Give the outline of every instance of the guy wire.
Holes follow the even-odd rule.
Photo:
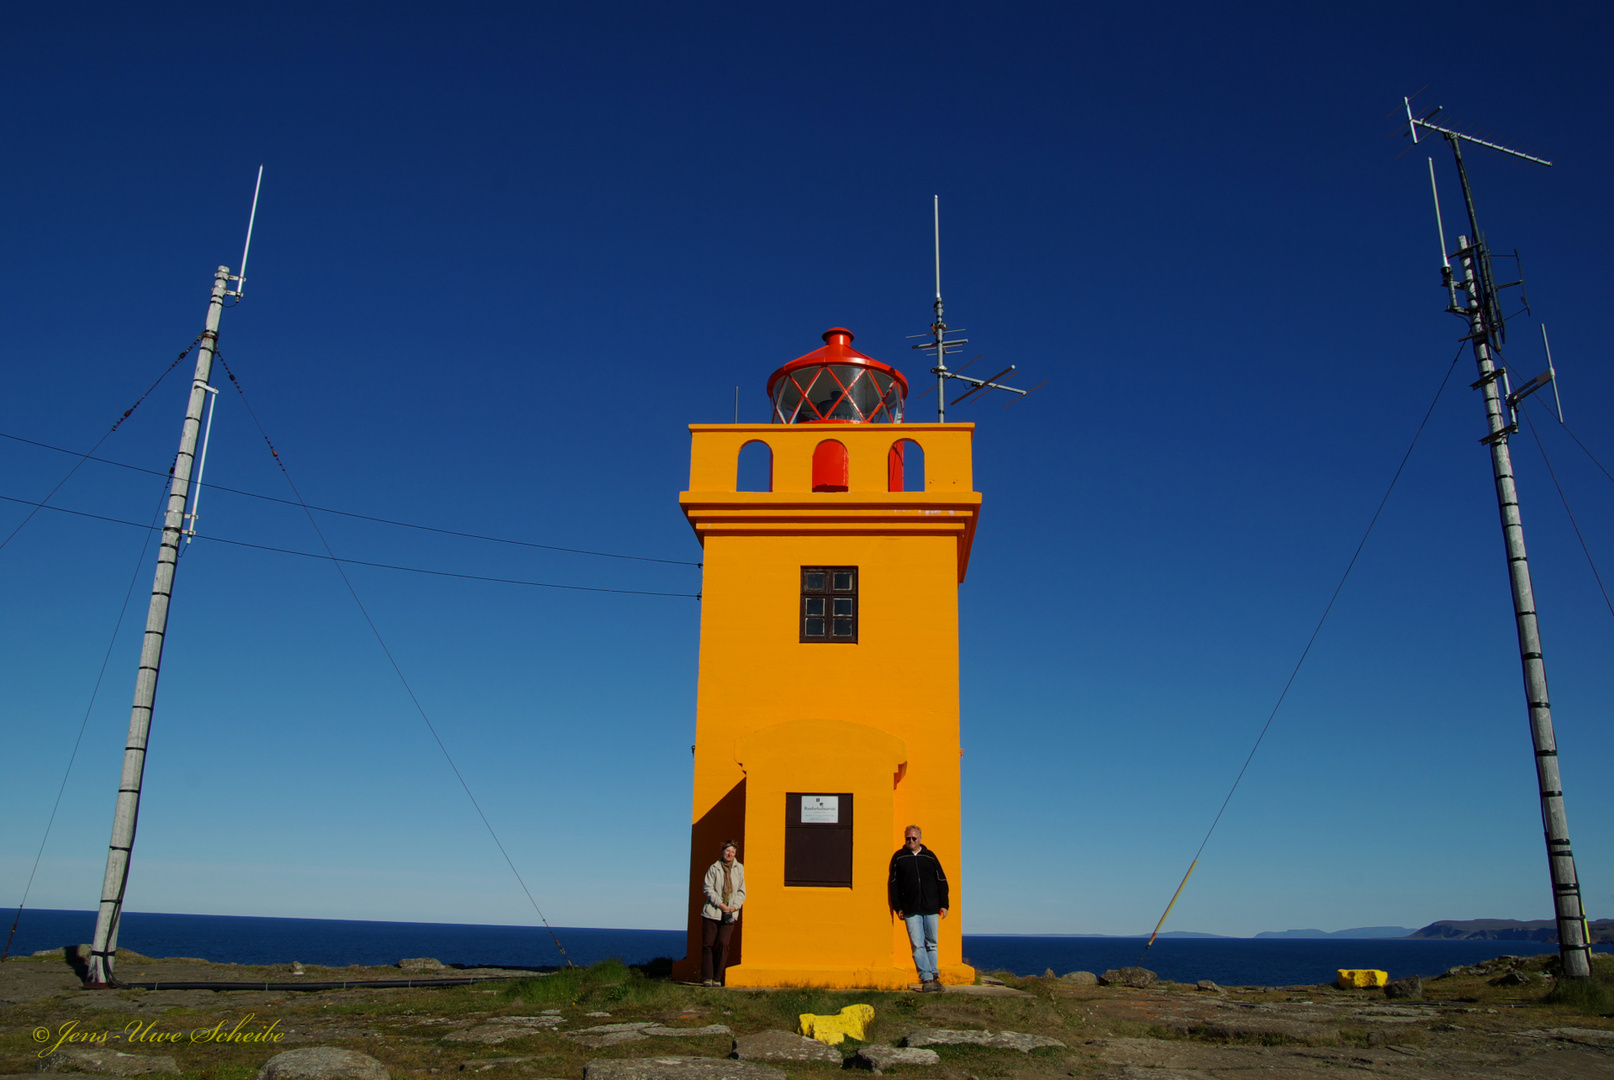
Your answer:
[[[557,948],[568,967],[575,967],[504,846],[429,718],[427,713],[362,601],[355,587],[321,531],[311,510],[303,500],[284,463],[251,406],[240,384],[223,359],[215,355],[238,392],[249,416],[259,431],[320,542],[405,690],[500,852]]]
[[[1401,460],[1307,643],[1282,689],[1268,717],[1193,858],[1189,867],[1139,958],[1139,966],[1157,937],[1166,918],[1182,891],[1243,778],[1318,637],[1364,547],[1383,511],[1419,439],[1467,345],[1466,339],[1459,346],[1438,389]]]
[[[1560,425],[1570,436],[1596,466],[1610,481],[1614,481],[1614,474],[1598,460],[1573,431],[1565,424],[1560,421]]]
[[[335,562],[459,579],[572,591],[701,599],[701,594],[626,589],[553,583],[522,579],[511,579],[348,558],[335,558]],[[124,519],[25,500],[0,494],[0,500],[40,509],[152,531],[159,528]],[[331,559],[329,555],[231,539],[216,535],[197,537],[201,543],[213,542],[321,560]]]
[[[1567,515],[1611,615],[1614,615],[1614,604],[1600,574],[1563,489],[1558,479],[1536,428],[1523,402],[1520,410],[1525,416],[1526,422],[1556,488]]]
[[[199,334],[157,378],[137,400],[127,409],[87,452],[79,456],[78,460],[51,490],[0,543],[1,550],[20,532],[37,513],[76,472],[121,424],[131,416],[141,404],[202,339],[204,335]]]
[[[48,839],[89,720],[102,683],[131,598],[137,583],[152,533],[157,530],[157,522],[162,515],[168,494],[166,483],[150,526],[146,532],[138,558],[85,712],[55,801],[42,836],[41,843],[20,900],[18,909],[4,947],[0,952],[0,962],[7,957]]]
[[[699,567],[704,564],[698,562],[604,552],[525,541],[448,529],[314,505],[309,505],[315,511],[377,523],[509,545],[617,559]],[[157,475],[170,475],[160,471],[78,452],[0,431],[2,438],[125,469]],[[296,501],[210,483],[207,489],[290,506],[300,506]]]

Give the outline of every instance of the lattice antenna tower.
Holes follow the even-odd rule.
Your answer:
[[[1489,447],[1503,530],[1535,760],[1563,974],[1572,978],[1590,978],[1589,935],[1570,841],[1541,641],[1508,438],[1518,431],[1517,408],[1522,399],[1556,379],[1549,358],[1548,370],[1514,391],[1501,350],[1506,340],[1506,320],[1501,307],[1501,290],[1518,285],[1523,300],[1523,279],[1499,287],[1492,272],[1490,251],[1478,223],[1472,189],[1462,151],[1465,143],[1546,167],[1553,163],[1545,158],[1432,122],[1440,107],[1415,117],[1408,97],[1403,99],[1407,133],[1417,145],[1421,132],[1439,134],[1452,149],[1469,222],[1469,234],[1459,237],[1456,251],[1447,253],[1432,156],[1429,165],[1442,251],[1442,283],[1448,294],[1448,311],[1465,319],[1480,377],[1471,387],[1483,392],[1488,432],[1480,441]]]
[[[935,297],[933,305],[934,319],[928,334],[909,335],[913,337],[926,337],[931,339],[914,345],[914,349],[930,353],[934,364],[930,371],[936,375],[936,384],[921,395],[936,391],[939,423],[945,423],[947,404],[957,405],[980,392],[984,396],[997,389],[1015,395],[1005,408],[1045,385],[1047,380],[1028,390],[1014,387],[998,381],[1017,372],[1017,365],[1011,365],[987,379],[978,379],[961,373],[982,356],[978,356],[955,371],[946,366],[946,356],[959,352],[968,342],[967,338],[949,337],[949,334],[967,333],[964,329],[950,330],[945,321],[941,279],[939,227],[939,195],[933,197],[933,229],[935,264]],[[971,387],[948,404],[946,397],[948,380],[959,380]]]

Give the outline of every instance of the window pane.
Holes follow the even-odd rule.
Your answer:
[[[821,597],[810,597],[805,599],[805,615],[810,616],[822,617],[826,614],[825,607],[825,599]],[[839,605],[843,602],[837,599],[836,604],[836,614],[841,614]]]
[[[851,398],[864,418],[871,417],[880,406],[882,395],[881,389],[874,380],[872,370],[862,370],[849,387]]]
[[[804,395],[808,402],[799,415],[799,421],[804,422],[829,417],[836,403],[842,397],[842,389],[830,375],[827,368],[807,369],[798,373],[798,383],[805,385]]]
[[[850,618],[852,614],[852,600],[848,598],[835,598],[833,602],[833,614],[838,617],[845,617]],[[822,614],[823,599],[816,600],[820,607],[818,614]],[[810,604],[814,602],[809,600]]]
[[[848,618],[837,618],[833,620],[834,628],[834,636],[841,637],[852,637],[852,620]]]
[[[817,369],[809,369],[793,373],[790,378],[805,403],[798,413],[798,421],[804,422],[816,419],[816,415],[813,411],[810,404],[813,384],[819,373]]]
[[[852,575],[850,572],[838,571],[833,574],[833,587],[835,591],[850,591],[852,588]]]
[[[808,572],[804,574],[804,589],[811,591],[821,591],[825,589],[825,580],[826,576],[824,572]]]
[[[825,620],[822,618],[809,618],[805,620],[806,629],[805,631],[808,636],[817,636],[822,637],[825,633]]]
[[[775,389],[775,402],[777,411],[783,423],[791,423],[795,421],[795,415],[802,402],[803,396],[802,392],[792,376],[781,381]]]

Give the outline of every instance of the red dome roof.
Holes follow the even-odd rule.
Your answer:
[[[855,336],[851,331],[842,327],[833,327],[822,334],[825,345],[782,366],[771,375],[768,382],[768,394],[772,398],[777,381],[786,374],[804,367],[827,364],[848,364],[868,367],[894,377],[899,385],[904,400],[908,391],[907,381],[900,371],[852,348],[850,344]]]
[[[899,371],[850,347],[852,332],[837,326],[822,334],[826,345],[780,367],[768,380],[768,394],[773,403],[773,421],[780,423],[829,423],[900,422],[909,385]]]

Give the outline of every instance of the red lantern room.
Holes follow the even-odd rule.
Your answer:
[[[824,346],[782,366],[769,379],[768,392],[773,405],[773,423],[901,423],[908,384],[900,372],[851,348],[852,332],[838,326],[823,333]]]

